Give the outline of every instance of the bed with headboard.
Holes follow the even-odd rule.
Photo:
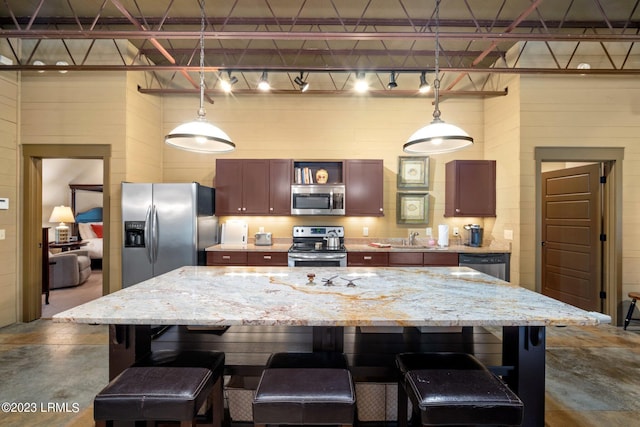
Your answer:
[[[82,248],[88,250],[91,260],[102,260],[103,256],[103,211],[102,207],[93,207],[84,211],[78,212],[77,207],[77,197],[85,191],[102,193],[103,189],[103,185],[75,184],[69,184],[71,191],[71,208],[74,214],[75,220],[75,234],[79,240],[89,243]]]

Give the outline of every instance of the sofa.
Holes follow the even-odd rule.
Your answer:
[[[87,250],[81,249],[77,250],[62,252],[54,254],[49,253],[50,272],[51,276],[50,281],[50,289],[54,289],[78,286],[85,282],[91,274],[91,260]]]

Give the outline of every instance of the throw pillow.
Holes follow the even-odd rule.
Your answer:
[[[98,238],[103,238],[103,225],[99,224],[91,224],[91,228]]]

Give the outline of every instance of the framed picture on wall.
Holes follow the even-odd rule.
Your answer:
[[[397,192],[397,205],[396,222],[399,224],[428,224],[428,193],[413,193]]]
[[[397,180],[397,188],[402,189],[406,189],[427,190],[429,187],[429,157],[403,156],[399,156]]]

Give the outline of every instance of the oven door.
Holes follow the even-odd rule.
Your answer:
[[[288,253],[288,267],[346,267],[347,263],[347,252],[341,252],[339,253]]]

